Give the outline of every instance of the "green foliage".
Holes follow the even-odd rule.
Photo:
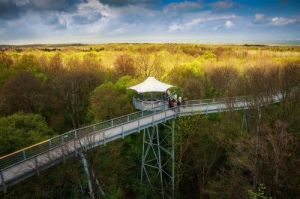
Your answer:
[[[115,84],[111,82],[107,82],[101,85],[94,90],[91,95],[91,110],[90,108],[91,113],[97,121],[105,120],[128,113],[132,112],[134,110],[131,104],[131,100],[129,92],[126,88],[128,83],[129,83],[131,78],[125,77],[116,82]]]
[[[267,93],[282,91],[288,97],[282,104],[263,109],[261,126],[260,147],[257,153],[260,159],[259,167],[255,162],[256,146],[257,111],[249,109],[249,132],[242,131],[241,126],[242,113],[230,111],[226,113],[180,118],[176,122],[176,191],[178,198],[295,198],[300,195],[298,187],[300,183],[299,163],[300,149],[299,95],[290,89],[300,85],[300,48],[293,46],[230,46],[182,44],[107,44],[105,45],[69,45],[33,47],[13,47],[0,54],[0,103],[1,115],[8,116],[0,118],[0,153],[4,154],[48,138],[52,133],[47,124],[60,133],[82,126],[95,120],[101,121],[134,112],[131,102],[132,92],[128,87],[142,81],[148,76],[152,76],[177,86],[174,90],[179,91],[185,100]],[[159,198],[158,194],[152,192],[148,185],[141,185],[139,181],[141,145],[141,134],[135,134],[120,141],[116,141],[89,151],[89,162],[109,198]],[[87,196],[81,192],[80,186],[86,187],[86,180],[79,159],[74,159],[67,163],[41,173],[41,177],[31,178],[26,182],[10,189],[8,195],[1,195],[0,198],[83,198]],[[265,188],[251,189],[254,175],[259,183],[263,183]],[[31,114],[18,113],[20,111]]]
[[[27,71],[31,73],[38,78],[45,81],[47,79],[47,75],[43,72],[41,67],[38,61],[36,56],[32,54],[24,54],[21,58],[16,64],[14,68],[19,71]]]
[[[134,76],[136,74],[136,70],[134,66],[134,60],[128,55],[125,54],[123,55],[118,56],[114,63],[116,77],[119,78],[126,75]]]
[[[0,89],[5,82],[10,77],[15,73],[15,71],[11,69],[0,68]]]
[[[252,199],[272,199],[272,197],[268,196],[267,193],[266,186],[263,184],[259,184],[257,191],[257,192],[250,190],[248,190],[249,198]]]
[[[7,79],[2,87],[0,94],[1,97],[0,102],[0,109],[2,113],[6,115],[14,113],[19,111],[28,112],[39,112],[41,108],[42,104],[41,97],[43,90],[42,82],[37,78],[28,72],[20,71],[19,72]]]
[[[5,69],[9,69],[13,63],[13,61],[11,57],[5,53],[2,53],[1,51],[0,56],[0,70]]]
[[[44,118],[37,114],[32,114],[16,113],[7,117],[0,117],[0,154],[6,154],[22,148],[27,146],[44,140],[48,138],[53,134],[52,130],[48,126]]]
[[[218,131],[218,120],[216,116],[215,117],[207,118],[203,116],[195,116],[180,119],[177,123],[176,135],[177,135],[176,139],[177,147],[176,145],[177,175],[177,182],[179,198],[184,197],[194,198],[198,196],[204,197],[207,192],[213,191],[211,187],[208,186],[208,183],[217,178],[218,172],[218,168],[222,168],[226,162],[225,149],[222,143],[223,136]],[[185,193],[189,195],[180,195],[180,193]]]
[[[197,61],[210,60],[216,60],[217,56],[212,52],[210,51],[205,51],[202,55],[197,58]]]

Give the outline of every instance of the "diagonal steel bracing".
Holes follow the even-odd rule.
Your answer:
[[[159,124],[154,125],[148,128],[143,130],[142,160],[141,165],[141,183],[148,184],[154,192],[161,194],[162,198],[174,198],[174,191],[175,153],[174,149],[175,125],[175,120],[170,121]]]

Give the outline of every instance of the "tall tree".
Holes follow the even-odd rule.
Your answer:
[[[12,58],[8,55],[6,53],[0,52],[0,70],[3,69],[8,69],[12,66],[13,62]]]
[[[136,70],[134,66],[134,61],[129,55],[123,54],[124,55],[119,55],[116,59],[114,63],[116,77],[119,78],[126,75],[134,76],[136,74]]]
[[[2,88],[0,93],[1,97],[0,102],[0,108],[2,113],[7,114],[11,114],[19,111],[30,112],[39,112],[42,104],[42,101],[41,101],[43,89],[42,81],[34,76],[30,72],[21,71],[14,75],[9,78],[5,83]]]
[[[99,86],[92,92],[90,100],[91,104],[91,112],[95,119],[99,121],[104,120],[110,119],[117,116],[120,116],[127,113],[133,112],[133,108],[131,104],[131,100],[130,95],[126,89],[129,81],[132,81],[127,77],[125,76],[118,81],[114,84],[110,82],[105,83]]]
[[[48,126],[45,120],[41,115],[35,114],[16,113],[12,115],[7,117],[0,117],[0,155],[4,155],[27,146],[31,144],[34,144],[41,141],[46,139],[50,136],[54,134],[52,130]]]

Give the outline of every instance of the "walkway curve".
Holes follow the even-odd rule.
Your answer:
[[[78,151],[84,146],[89,149],[105,144],[112,141],[140,131],[151,126],[179,117],[197,114],[208,114],[233,110],[247,109],[253,104],[249,97],[236,97],[232,98],[213,99],[203,100],[193,100],[185,102],[180,108],[176,107],[170,108],[160,111],[142,111],[130,114],[103,122],[76,129],[42,142],[7,155],[0,158],[0,189],[6,192],[8,186],[11,186],[29,177],[39,173],[44,170],[66,160],[69,157],[77,156]],[[261,106],[281,101],[283,95],[280,94],[269,97],[263,97],[259,99]]]

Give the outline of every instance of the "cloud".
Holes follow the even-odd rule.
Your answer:
[[[35,43],[42,43],[41,41],[53,43],[66,42],[92,42],[99,41],[106,38],[117,37],[121,35],[129,35],[132,37],[135,35],[146,35],[146,31],[153,35],[158,29],[161,33],[163,27],[161,18],[163,14],[160,12],[143,4],[129,4],[126,6],[112,6],[102,3],[98,0],[85,0],[73,6],[75,7],[71,10],[55,10],[51,9],[40,11],[36,9],[29,9],[22,12],[22,17],[8,19],[6,20],[0,18],[0,43],[5,43],[9,42],[17,43],[21,43],[26,40]],[[27,6],[28,2],[26,0],[21,2],[18,6]],[[166,25],[164,31],[168,30]],[[30,0],[29,4],[33,2]]]
[[[200,8],[202,7],[202,4],[198,1],[195,2],[191,1],[182,1],[184,2],[175,3],[171,3],[167,5],[164,9],[164,12],[175,12],[184,10],[188,10]]]
[[[226,20],[225,24],[223,25],[227,28],[231,28],[235,25],[234,24],[231,20]]]
[[[0,43],[37,43],[42,42],[46,43],[73,42],[89,43],[118,41],[122,41],[126,42],[131,41],[150,41],[154,38],[158,38],[162,41],[171,40],[172,36],[186,38],[196,38],[206,36],[215,40],[216,36],[225,37],[225,35],[239,34],[245,37],[256,31],[261,31],[266,32],[275,30],[281,32],[294,31],[290,34],[299,35],[298,25],[291,26],[289,31],[284,27],[277,27],[282,25],[294,24],[300,21],[298,16],[287,15],[284,17],[274,15],[271,17],[264,15],[264,10],[261,10],[257,13],[246,10],[219,10],[226,9],[239,5],[232,0],[220,0],[216,1],[200,0],[175,0],[171,1],[157,0],[0,0]],[[202,2],[213,2],[207,6]],[[234,30],[239,30],[238,33]],[[245,34],[240,33],[244,31]]]
[[[206,13],[202,16],[198,18],[195,18],[191,21],[186,23],[185,26],[188,28],[192,28],[192,27],[197,25],[198,24],[202,23],[211,22],[209,23],[216,21],[222,21],[236,18],[236,16],[234,15],[224,15],[214,14],[209,12],[207,13]]]
[[[233,24],[228,25],[232,27],[234,25],[232,21],[230,21],[231,20],[236,18],[238,16],[231,14],[220,14],[212,13],[211,11],[207,11],[205,12],[188,15],[183,21],[175,23],[173,23],[168,27],[169,31],[189,31],[199,27],[207,28],[210,27],[214,30],[215,30],[217,26],[218,28],[229,20],[229,22]]]
[[[115,7],[122,7],[130,5],[140,5],[151,6],[157,4],[155,3],[159,3],[159,0],[97,0],[102,4],[103,4]]]
[[[266,21],[266,16],[265,15],[260,13],[256,13],[254,16],[254,22],[262,22]]]
[[[172,32],[184,30],[184,27],[182,25],[176,24],[171,24],[168,29],[170,29],[168,30]]]
[[[211,3],[210,6],[216,9],[228,9],[232,7],[233,7],[234,3],[230,0],[225,0],[223,1],[218,1],[214,3]]]
[[[63,11],[67,12],[74,11],[74,9],[77,5],[86,0],[0,0],[0,19],[6,19],[6,20],[19,18],[27,12],[30,11],[40,12],[49,11]]]
[[[87,0],[87,2],[78,4],[75,12],[69,12],[71,13],[66,12],[58,13],[60,24],[64,24],[66,28],[66,33],[78,35],[83,35],[96,34],[96,33],[106,29],[109,22],[116,18],[116,12],[106,5],[101,4],[98,0]]]
[[[4,20],[11,19],[21,16],[20,15],[21,11],[22,11],[16,3],[12,1],[6,1],[0,0],[0,19],[6,19]]]
[[[273,17],[271,20],[271,25],[280,26],[286,25],[293,24],[300,21],[299,20],[299,19],[290,18],[280,17]]]
[[[92,36],[103,31],[108,31],[107,26],[108,22],[114,18],[114,12],[107,6],[100,3],[96,0],[88,0],[85,2],[83,2],[76,5],[74,11],[70,12],[62,11],[55,11],[51,10],[40,12],[33,10],[29,10],[23,14],[21,18],[16,19],[7,21],[7,25],[4,27],[0,27],[3,32],[0,40],[9,40],[11,37],[16,39],[20,37],[30,39],[35,38],[37,39],[42,38],[47,39],[55,37],[61,37],[65,36],[71,38],[77,37],[78,38],[89,36]]]
[[[300,22],[300,17],[296,17],[292,18],[290,17],[278,17],[280,16],[272,17],[268,17],[265,15],[260,13],[256,13],[254,16],[254,22],[257,23],[263,23],[267,25],[267,24],[275,26],[282,26],[292,24],[299,22]]]

